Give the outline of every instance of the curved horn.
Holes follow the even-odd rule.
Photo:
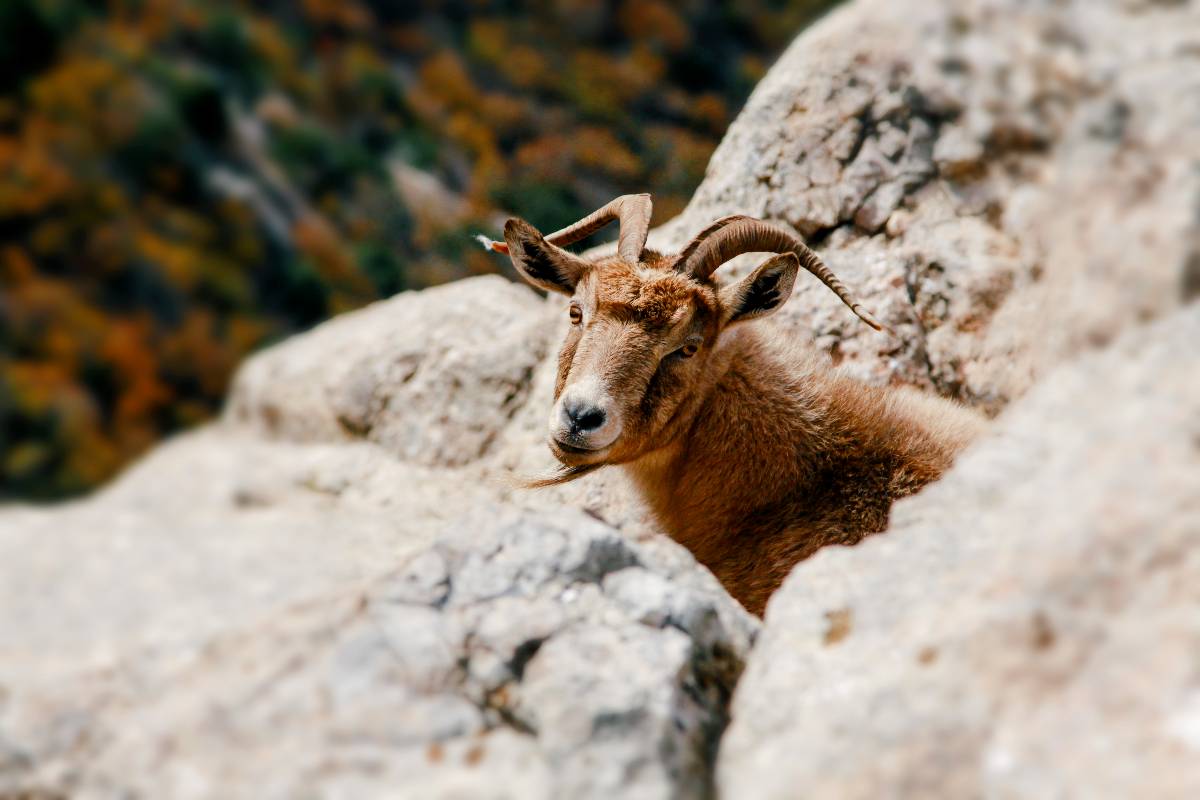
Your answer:
[[[809,247],[795,235],[755,218],[740,216],[729,216],[714,222],[694,238],[679,255],[676,262],[676,269],[699,280],[707,280],[719,266],[739,255],[752,252],[795,253],[804,268],[823,282],[857,316],[874,329],[882,331],[886,328],[856,301],[845,286]]]
[[[619,220],[618,253],[622,259],[635,264],[639,261],[646,242],[652,210],[652,201],[649,194],[622,195],[581,220],[546,236],[547,241],[558,246],[565,246],[588,236],[614,220]]]
[[[587,237],[614,220],[619,221],[618,253],[622,259],[635,264],[639,262],[647,238],[652,209],[652,201],[649,194],[636,194],[617,197],[601,208],[575,223],[545,236],[546,241],[557,246],[566,246]],[[484,248],[500,253],[508,253],[508,246],[503,242],[495,241],[478,234],[476,238]]]
[[[682,271],[682,266],[691,260],[696,251],[712,234],[736,222],[744,220],[753,220],[753,218],[743,215],[732,215],[718,219],[695,235],[692,239],[676,257],[676,268]],[[715,268],[703,277],[707,278]]]

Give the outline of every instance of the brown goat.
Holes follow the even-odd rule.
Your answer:
[[[509,254],[517,270],[533,285],[568,295],[571,325],[560,355],[548,443],[565,470],[535,486],[564,482],[606,465],[622,465],[663,529],[692,552],[748,610],[761,615],[767,600],[795,564],[826,544],[851,544],[886,527],[891,503],[937,478],[984,425],[982,417],[953,402],[905,388],[885,389],[862,384],[831,369],[823,359],[742,323],[773,313],[787,301],[800,266],[819,278],[871,327],[881,327],[805,244],[789,233],[749,217],[728,217],[712,224],[674,257],[644,249],[652,204],[648,194],[622,196],[578,223],[545,237],[525,221],[509,219],[502,244],[479,237],[489,249]],[[617,219],[621,226],[617,254],[590,261],[560,249]],[[715,269],[738,254],[763,251],[776,253],[742,281],[721,288],[710,279]]]

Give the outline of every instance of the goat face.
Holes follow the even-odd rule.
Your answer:
[[[665,443],[688,397],[692,396],[718,332],[718,311],[713,290],[676,273],[639,266],[634,267],[615,259],[593,265],[577,284],[568,306],[571,324],[559,355],[555,403],[549,418],[550,446],[558,459],[569,466],[598,462],[613,463],[630,460]]]
[[[549,417],[549,445],[557,459],[570,468],[629,462],[666,445],[687,426],[710,378],[709,364],[722,332],[735,323],[765,315],[781,306],[790,293],[800,262],[791,252],[770,258],[749,277],[721,290],[710,280],[677,270],[675,260],[644,249],[636,264],[616,255],[593,262],[578,257],[548,243],[538,231],[521,220],[510,220],[505,229],[506,248],[519,272],[534,285],[569,296],[570,327],[559,354],[555,401]]]

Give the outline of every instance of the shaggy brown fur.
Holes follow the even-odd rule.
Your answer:
[[[831,369],[821,357],[774,337],[768,327],[744,323],[775,310],[787,299],[800,261],[792,252],[770,258],[744,281],[721,289],[707,276],[680,269],[679,258],[642,250],[637,264],[614,255],[591,263],[558,249],[528,224],[513,219],[505,228],[506,247],[518,269],[534,284],[570,295],[572,324],[560,352],[550,439],[551,449],[566,468],[562,475],[542,483],[560,483],[605,465],[622,464],[663,529],[692,552],[750,612],[762,614],[767,600],[795,564],[827,544],[851,544],[886,527],[891,503],[937,478],[984,425],[982,417],[954,403],[910,390],[866,386]],[[603,423],[583,430],[571,415],[590,408]]]

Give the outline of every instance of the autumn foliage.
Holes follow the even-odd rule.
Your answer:
[[[126,0],[4,0],[0,16],[0,497],[63,497],[95,486],[166,433],[196,424],[216,412],[236,363],[255,347],[385,295],[503,267],[470,245],[466,232],[494,229],[501,214],[517,213],[554,229],[624,191],[652,191],[658,222],[679,211],[698,182],[721,133],[771,58],[826,2],[686,2],[574,0],[429,2]]]

